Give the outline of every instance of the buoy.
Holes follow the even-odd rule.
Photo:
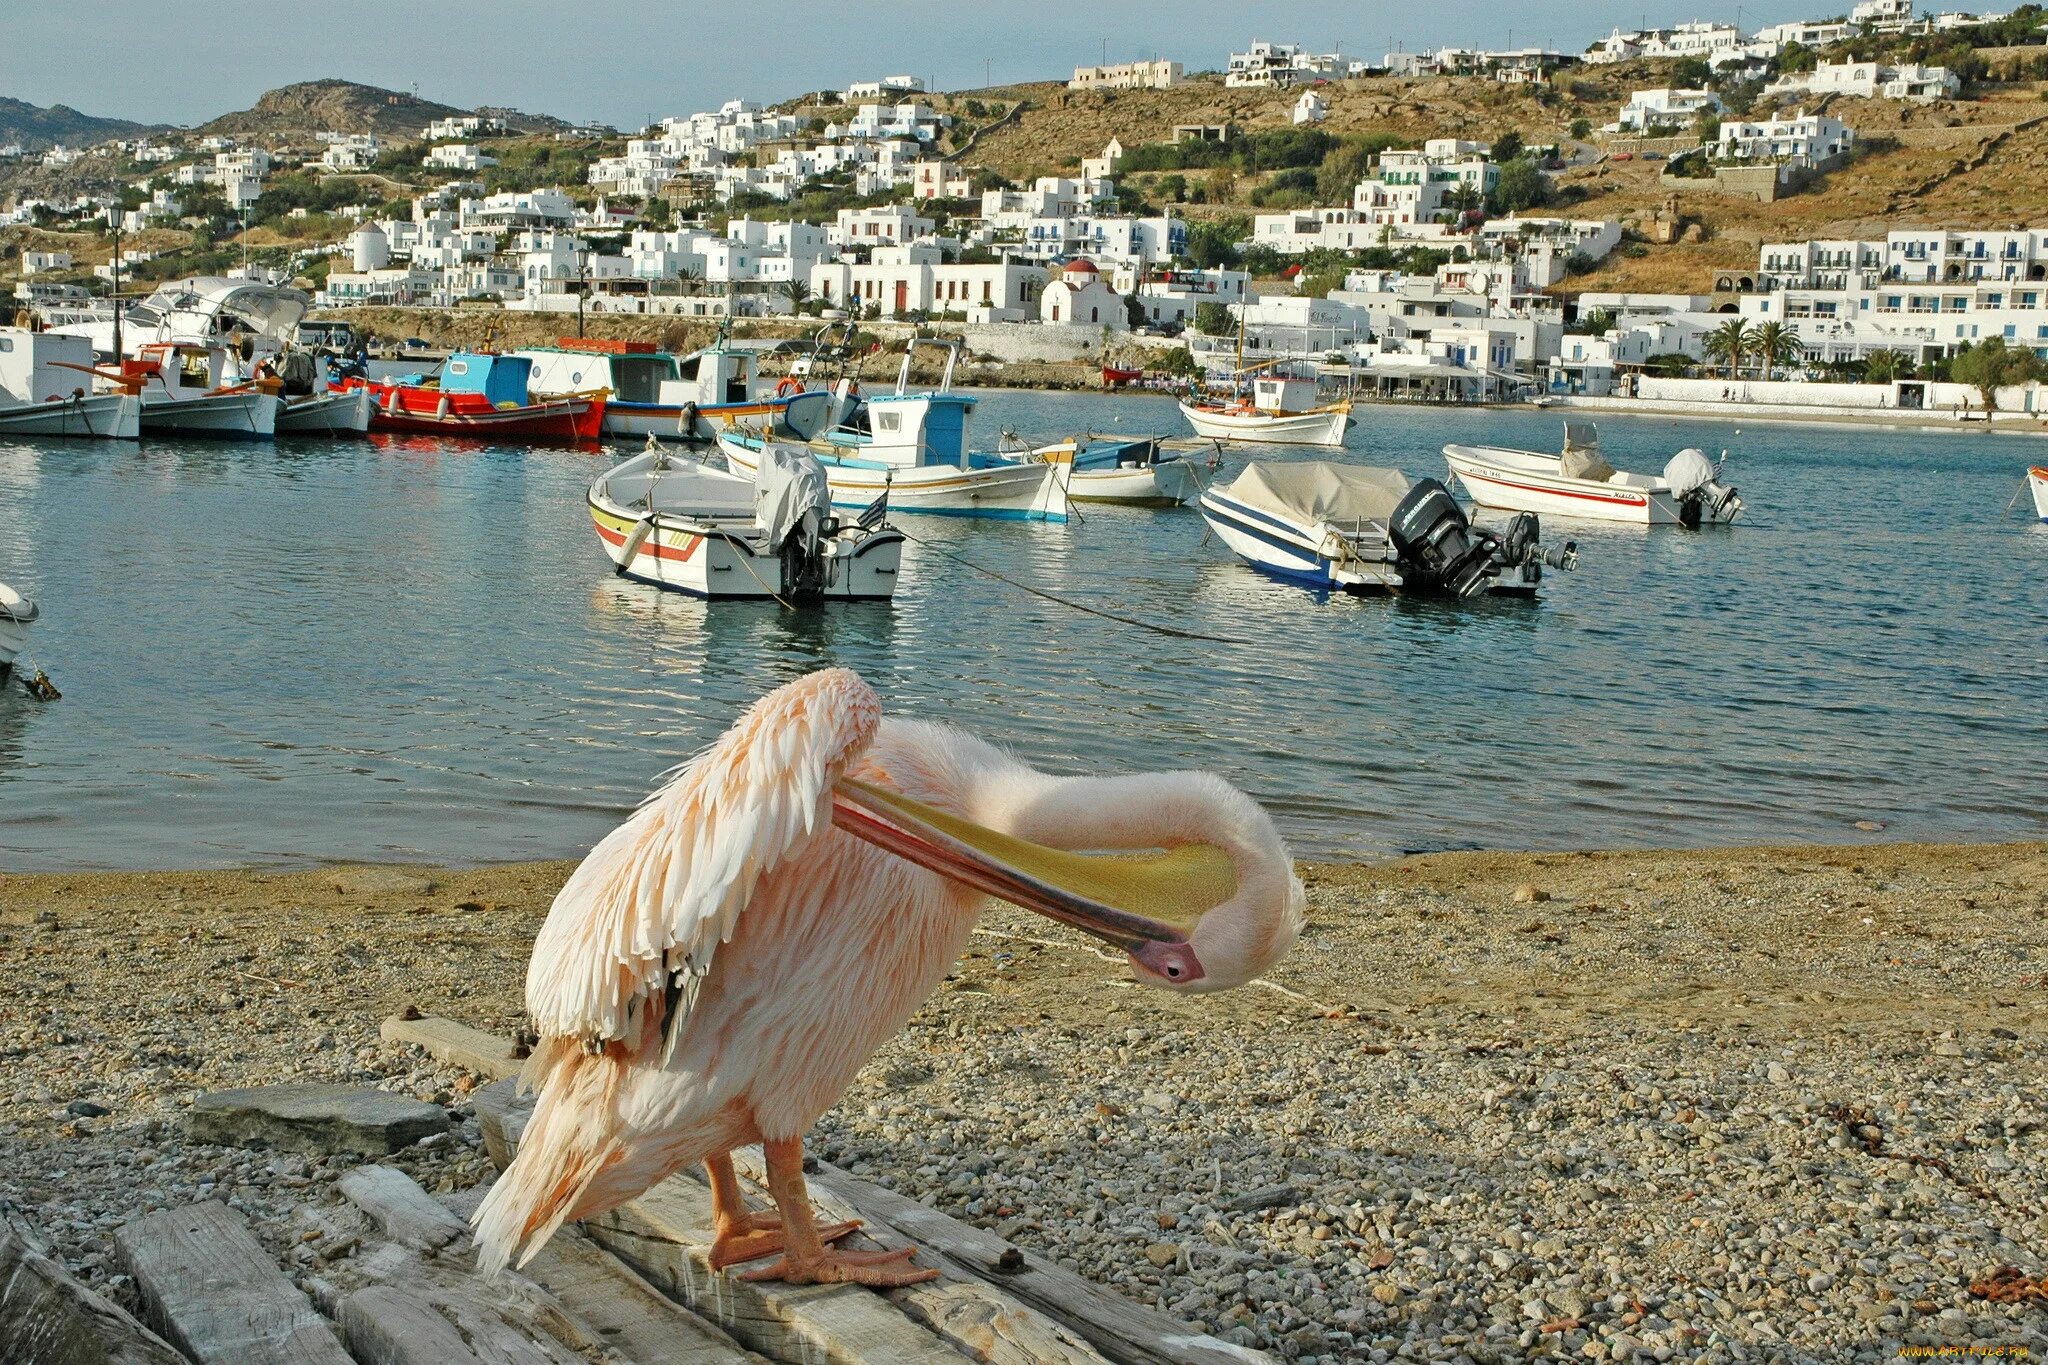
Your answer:
[[[32,696],[41,701],[52,701],[61,699],[62,694],[49,679],[45,672],[38,670],[32,678],[24,678],[25,687]]]
[[[439,398],[435,409],[437,418],[445,419],[449,416],[451,408],[451,401],[449,395],[444,392]]]
[[[400,398],[397,387],[387,390],[384,407],[387,414],[396,415],[400,410]]]
[[[775,396],[779,399],[804,392],[804,386],[802,382],[794,377],[785,377],[776,385]]]

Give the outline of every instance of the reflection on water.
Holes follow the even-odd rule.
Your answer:
[[[0,576],[43,602],[36,648],[67,697],[40,708],[14,688],[0,698],[0,866],[193,866],[338,857],[480,860],[576,854],[760,692],[828,663],[860,668],[897,712],[953,720],[1054,769],[1208,766],[1255,791],[1308,853],[1362,855],[1412,847],[1646,845],[1861,838],[1855,820],[1884,821],[1884,837],[2021,837],[2048,830],[2038,775],[2048,766],[2048,529],[2000,513],[2036,447],[2010,438],[1621,420],[1603,424],[1603,446],[1621,466],[1656,469],[1681,445],[1727,448],[1750,510],[1740,527],[1695,533],[1577,524],[1583,570],[1550,578],[1540,603],[1332,600],[1239,567],[1194,514],[1094,507],[1065,528],[912,517],[898,602],[784,611],[771,604],[707,604],[612,577],[586,521],[582,494],[603,456],[410,439],[277,445],[0,443]],[[1446,439],[1554,447],[1556,415],[1369,408],[1348,456],[1440,476]],[[977,416],[980,431],[1170,430],[1178,414],[1154,399],[990,393]],[[1073,611],[972,572],[946,553],[1107,611],[1238,643],[1177,639]]]

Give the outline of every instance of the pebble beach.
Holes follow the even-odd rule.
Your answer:
[[[2025,1289],[2048,1268],[2048,844],[1600,854],[1440,854],[1367,865],[1306,865],[1311,922],[1271,981],[1215,997],[1172,997],[1140,988],[1079,940],[998,907],[942,989],[812,1134],[815,1152],[1239,1343],[1294,1359],[1891,1361],[1925,1347],[2048,1351],[2048,1304]],[[446,1106],[455,1126],[395,1159],[431,1191],[452,1196],[491,1179],[468,1097],[479,1079],[377,1038],[381,1018],[408,1007],[511,1033],[532,934],[570,863],[460,870],[346,866],[315,871],[55,874],[0,877],[0,1215],[33,1228],[82,1279],[133,1303],[110,1247],[113,1228],[148,1210],[214,1196],[241,1210],[283,1263],[311,1276],[348,1248],[322,1246],[292,1217],[360,1159],[219,1148],[187,1139],[182,1117],[196,1095],[225,1087],[312,1079],[374,1084]]]

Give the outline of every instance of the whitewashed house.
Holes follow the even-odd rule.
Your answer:
[[[1688,128],[1703,111],[1717,115],[1726,111],[1721,97],[1709,89],[1655,88],[1634,91],[1621,110],[1613,130],[1640,132],[1658,126]]]
[[[1823,115],[1807,115],[1797,111],[1793,116],[1759,121],[1723,121],[1715,148],[1716,159],[1737,162],[1774,162],[1805,166],[1821,166],[1847,154],[1854,145],[1854,132],[1838,119]]]
[[[1067,87],[1074,90],[1122,89],[1168,89],[1180,84],[1184,78],[1184,67],[1178,62],[1159,60],[1090,67],[1077,67]]]
[[[1291,120],[1295,127],[1322,122],[1327,114],[1327,103],[1320,94],[1313,89],[1304,91],[1294,104],[1291,115]]]

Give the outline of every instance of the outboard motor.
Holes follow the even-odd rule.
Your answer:
[[[1679,451],[1666,466],[1663,475],[1677,502],[1681,524],[1689,528],[1696,528],[1704,521],[1734,520],[1743,506],[1736,489],[1718,482],[1719,466],[1709,461],[1704,452],[1695,447]]]
[[[781,560],[783,594],[787,596],[819,596],[828,586],[828,535],[833,526],[828,479],[822,466],[808,451],[770,444],[764,448],[764,456],[756,474],[755,493],[756,518],[766,531],[769,543]]]
[[[1400,556],[1403,573],[1443,587],[1463,598],[1484,590],[1500,565],[1500,543],[1490,534],[1475,530],[1444,486],[1431,478],[1417,481],[1391,513],[1388,522],[1389,533]]]

